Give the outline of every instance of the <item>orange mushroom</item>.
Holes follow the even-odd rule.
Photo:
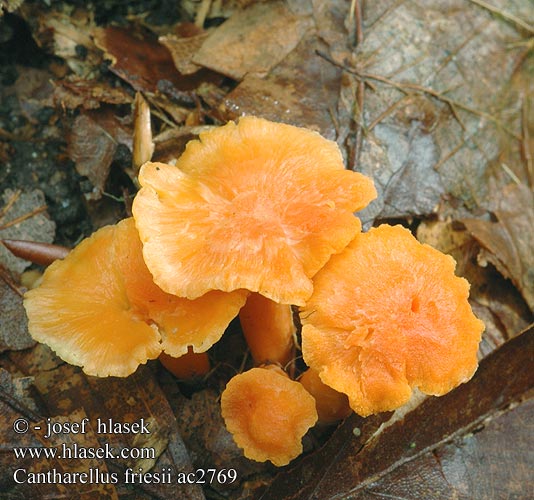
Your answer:
[[[322,382],[316,370],[308,369],[300,376],[299,381],[303,386],[315,399],[319,423],[330,424],[348,417],[352,412],[348,398],[345,394],[336,391]]]
[[[318,372],[323,382],[338,391],[348,395],[351,407],[362,416],[394,409],[407,402],[414,386],[426,394],[442,395],[471,378],[477,367],[477,351],[484,325],[473,314],[468,302],[469,283],[454,274],[455,262],[451,257],[417,241],[409,231],[399,226],[383,225],[357,236],[342,253],[334,256],[314,278],[314,293],[301,312],[303,357],[307,364]]]
[[[46,271],[39,287],[26,293],[24,303],[29,320],[29,330],[34,339],[47,344],[65,361],[82,367],[87,374],[101,376],[126,376],[134,372],[140,364],[157,357],[163,351],[175,357],[185,354],[191,345],[196,353],[205,351],[220,338],[229,322],[235,317],[245,301],[248,292],[242,290],[229,293],[213,291],[194,301],[169,295],[156,286],[142,258],[141,244],[132,219],[127,219],[114,226],[105,226],[83,241],[63,260],[54,262]]]
[[[270,460],[275,466],[283,466],[302,453],[302,439],[307,430],[317,422],[317,414],[313,397],[297,382],[290,380],[282,369],[273,366],[269,369],[263,368],[255,368],[234,377],[229,381],[221,397],[221,410],[227,428],[238,446],[243,449],[245,457],[260,462]]]
[[[268,363],[280,364],[283,368],[292,360],[294,351],[294,336],[296,332],[291,306],[284,304],[279,304],[257,293],[250,293],[245,304],[239,313],[239,317],[243,332],[253,359],[256,365]]]
[[[243,117],[236,126],[234,122],[200,135],[200,140],[191,141],[175,166],[158,163],[147,163],[141,169],[138,180],[142,186],[133,203],[133,212],[143,245],[144,259],[156,282],[163,290],[176,295],[194,299],[213,289],[227,291],[245,289],[259,293],[279,303],[302,305],[312,292],[311,278],[327,261],[331,255],[342,250],[360,230],[361,224],[352,213],[366,206],[377,195],[372,181],[361,174],[345,170],[338,145],[309,130],[253,117]]]

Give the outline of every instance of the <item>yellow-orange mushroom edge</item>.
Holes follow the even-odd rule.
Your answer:
[[[156,286],[142,258],[141,244],[132,218],[101,228],[71,251],[65,259],[54,262],[45,272],[40,286],[26,293],[24,303],[29,320],[28,327],[33,339],[48,345],[66,362],[81,367],[88,375],[124,377],[134,372],[140,364],[157,357],[163,351],[176,357],[186,354],[190,345],[197,352],[205,351],[222,336],[224,330],[245,302],[248,292],[241,290],[230,294],[216,291],[192,301],[167,294]]]
[[[146,163],[140,171],[139,181],[142,186],[133,203],[133,212],[143,245],[144,258],[157,284],[167,292],[192,299],[196,298],[213,289],[225,291],[244,289],[259,293],[279,303],[303,305],[312,292],[311,278],[328,260],[330,256],[342,250],[361,229],[360,220],[352,213],[363,208],[377,196],[371,180],[364,175],[346,170],[337,144],[310,130],[254,117],[243,117],[237,125],[233,122],[200,135],[200,140],[191,141],[175,166],[158,163]]]
[[[323,382],[338,391],[347,394],[353,410],[362,416],[395,409],[408,401],[414,386],[429,395],[442,395],[471,378],[477,367],[477,352],[484,324],[475,317],[468,302],[469,283],[464,279],[454,275],[455,263],[451,257],[417,241],[407,229],[397,226],[382,225],[357,236],[343,252],[334,256],[314,278],[314,293],[301,312],[303,358],[309,366],[318,372]]]

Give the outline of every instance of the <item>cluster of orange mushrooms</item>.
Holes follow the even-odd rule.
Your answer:
[[[364,233],[355,213],[377,197],[372,181],[364,175],[346,170],[337,144],[309,130],[250,116],[200,135],[200,139],[191,141],[175,165],[146,162],[139,174],[140,189],[133,202],[133,217],[100,229],[45,271],[41,284],[24,296],[30,331],[35,340],[48,344],[61,358],[95,376],[127,376],[148,360],[157,358],[180,373],[195,372],[189,357],[205,352],[220,339],[231,320],[238,315],[256,367],[233,377],[221,396],[222,413],[227,427],[248,458],[284,465],[302,452],[302,436],[318,421],[331,422],[344,417],[352,410],[363,416],[394,409],[408,401],[415,386],[428,395],[442,395],[472,376],[477,366],[477,350],[484,324],[474,316],[468,303],[469,283],[454,274],[454,259],[418,241],[403,227],[383,225]],[[302,355],[308,369],[295,378],[293,367],[296,339],[291,306],[298,306],[300,312]]]

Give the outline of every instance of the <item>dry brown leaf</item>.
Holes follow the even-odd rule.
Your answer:
[[[171,53],[175,66],[180,73],[184,75],[195,73],[200,69],[199,65],[193,63],[192,59],[194,55],[200,48],[210,33],[196,28],[196,30],[186,36],[179,36],[171,34],[159,37],[159,42],[165,46]]]
[[[112,60],[110,68],[115,74],[127,82],[137,91],[155,93],[158,89],[159,82],[168,82],[175,88],[179,90],[189,90],[196,87],[205,75],[204,73],[190,76],[184,76],[179,73],[175,66],[169,50],[158,41],[156,37],[145,31],[110,26],[106,28],[99,28],[94,31],[95,42],[105,53],[107,58]]]
[[[81,107],[84,109],[95,109],[101,106],[102,103],[111,104],[130,104],[132,101],[132,96],[121,87],[113,87],[107,83],[83,79],[77,77],[55,81],[54,98],[56,105],[63,108],[74,109]]]
[[[180,497],[200,500],[204,498],[200,485],[177,485],[177,473],[187,473],[193,471],[189,456],[181,440],[173,414],[151,371],[144,366],[129,378],[103,378],[87,377],[77,368],[63,363],[57,368],[46,371],[39,371],[39,366],[33,365],[35,385],[46,404],[49,415],[64,416],[66,421],[72,421],[72,415],[82,411],[89,420],[88,426],[95,432],[98,446],[111,448],[116,451],[127,448],[138,450],[131,458],[121,458],[116,453],[114,458],[105,457],[105,467],[112,473],[117,474],[118,481],[116,487],[124,494],[126,469],[131,468],[135,472],[170,473],[171,484],[167,482],[148,484],[132,484],[125,488],[138,498],[153,495],[159,498],[173,498]],[[139,423],[144,432],[134,433],[109,432],[110,418],[113,423]],[[86,461],[82,459],[71,459],[71,467],[86,467]],[[72,441],[80,446],[85,446],[79,435],[72,435]],[[58,443],[65,442],[64,436],[58,436]]]
[[[74,73],[83,78],[90,78],[94,76],[95,70],[102,62],[102,55],[93,42],[91,33],[94,28],[94,20],[89,12],[80,7],[69,14],[49,9],[39,3],[31,2],[23,5],[20,11],[24,18],[33,29],[32,34],[36,41],[46,52],[51,53],[65,60],[68,66]]]
[[[289,53],[295,48],[312,24],[311,16],[294,11],[290,2],[279,1],[264,3],[257,3],[243,10],[236,11],[231,18],[213,32],[204,43],[193,59],[194,63],[216,71],[237,80],[241,80],[247,75],[253,74],[258,76],[265,75]]]
[[[507,278],[511,279],[523,296],[532,311],[534,311],[534,254],[532,250],[532,239],[534,232],[534,194],[527,186],[512,184],[503,190],[501,195],[497,198],[499,207],[494,212],[498,222],[469,219],[463,221],[467,228],[479,242],[487,250],[482,257],[482,262],[489,261]]]
[[[96,200],[101,198],[109,173],[110,167],[119,144],[126,145],[131,151],[132,147],[132,133],[130,128],[114,114],[113,110],[106,108],[83,113],[76,118],[69,134],[67,152],[70,158],[74,161],[79,174],[87,177],[94,187],[93,191],[85,196],[89,199]]]
[[[364,500],[375,497],[382,497],[409,500],[419,500],[423,498],[456,499],[495,499],[526,498],[534,495],[534,483],[531,472],[532,466],[532,426],[530,417],[534,409],[534,401],[530,399],[504,412],[498,414],[469,433],[432,451],[426,453],[395,469],[387,476],[375,482],[371,482],[355,495],[350,495],[350,500]],[[510,442],[515,443],[511,448]]]
[[[504,128],[506,140],[518,140],[520,127],[519,113],[511,113],[510,103],[503,104],[513,74],[524,53],[523,48],[512,43],[521,41],[522,33],[514,24],[472,3],[449,0],[432,4],[419,0],[410,3],[386,1],[366,6],[364,24],[365,39],[359,46],[351,65],[367,83],[363,114],[365,137],[356,167],[374,178],[379,192],[378,200],[365,210],[363,217],[369,222],[375,218],[417,216],[434,213],[446,192],[459,200],[452,212],[459,214],[487,209],[490,204],[489,180],[492,175],[493,164],[498,157]],[[512,2],[500,2],[506,9]]]
[[[421,242],[426,243],[443,252],[452,256],[457,261],[456,274],[465,277],[471,285],[470,298],[476,316],[483,320],[486,326],[479,352],[480,357],[484,357],[505,342],[527,327],[532,320],[532,316],[527,306],[516,288],[507,281],[492,268],[482,268],[477,263],[477,256],[480,251],[480,246],[462,224],[440,221],[424,221],[417,227],[417,237]]]
[[[246,114],[260,116],[270,120],[284,122],[313,129],[330,139],[337,139],[336,123],[332,116],[337,104],[337,95],[341,79],[339,70],[318,57],[314,52],[320,42],[315,34],[309,33],[293,51],[263,79],[253,75],[246,76],[242,83],[225,98],[220,108],[223,119],[233,119]]]

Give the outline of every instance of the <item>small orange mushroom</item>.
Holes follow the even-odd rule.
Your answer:
[[[204,352],[220,338],[229,322],[235,317],[245,301],[248,292],[241,290],[229,294],[215,291],[192,301],[167,294],[156,286],[142,258],[141,244],[132,219],[127,219],[114,226],[105,226],[83,241],[63,260],[56,261],[46,270],[40,286],[26,293],[24,303],[29,320],[29,331],[34,339],[47,344],[64,360],[74,365],[82,366],[86,374],[100,376],[126,376],[134,372],[140,364],[157,357],[163,350],[175,358],[185,354],[191,345],[196,352]]]
[[[414,386],[426,394],[442,395],[471,378],[477,367],[477,351],[484,325],[474,316],[468,303],[469,283],[464,279],[454,275],[455,263],[451,257],[417,241],[409,231],[399,226],[382,225],[356,237],[342,253],[334,256],[314,278],[314,293],[301,312],[303,357],[307,364],[318,372],[323,382],[338,391],[348,395],[351,407],[362,416],[394,409],[407,402]]]
[[[319,422],[325,424],[330,424],[348,417],[352,412],[348,398],[345,394],[336,391],[322,382],[316,370],[308,369],[300,376],[299,381],[303,386],[315,399]]]
[[[302,305],[312,292],[311,278],[327,261],[331,255],[342,250],[360,230],[361,224],[352,212],[362,209],[377,195],[371,180],[361,174],[346,170],[337,144],[309,130],[253,117],[243,117],[236,126],[234,122],[200,135],[200,140],[190,141],[175,167],[160,163],[146,163],[140,171],[139,181],[142,186],[133,203],[133,212],[143,245],[144,259],[156,282],[163,290],[176,295],[194,299],[213,289],[227,291],[245,289],[259,293],[279,303]]]
[[[235,376],[228,383],[221,397],[221,410],[227,428],[238,446],[243,449],[245,457],[260,462],[270,460],[276,467],[285,465],[302,453],[302,439],[307,430],[317,422],[317,414],[313,397],[297,382],[290,380],[283,370],[277,367],[268,368],[255,368]]]
[[[271,363],[278,364],[284,367],[292,360],[294,352],[294,336],[296,332],[291,306],[284,304],[279,304],[257,293],[250,293],[245,304],[239,313],[239,317],[243,332],[253,359],[256,365]]]

